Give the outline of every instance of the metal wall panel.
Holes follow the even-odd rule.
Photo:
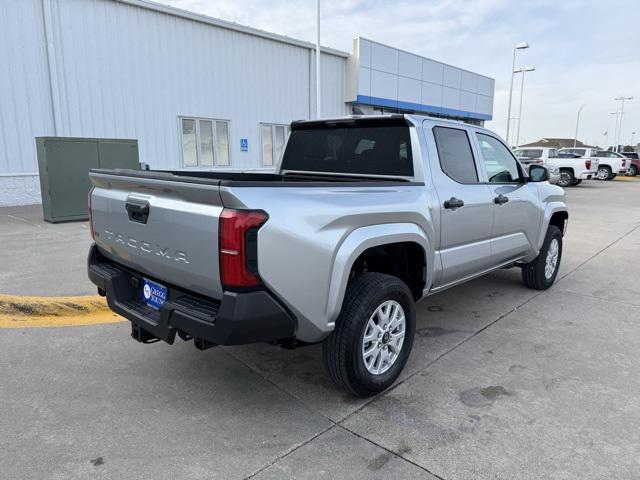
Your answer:
[[[421,104],[421,81],[411,78],[403,77],[399,77],[398,90],[398,100],[400,101],[412,103],[417,104]]]
[[[396,75],[398,74],[399,57],[398,50],[381,44],[371,42],[371,68],[383,72],[390,73]]]
[[[63,60],[60,83],[65,86],[63,97],[65,124],[64,135],[89,137],[98,136],[139,139],[140,158],[155,168],[176,168],[181,165],[178,123],[178,115],[230,120],[231,168],[254,168],[260,166],[260,123],[285,123],[309,116],[309,53],[306,49],[149,10],[105,0],[66,0],[59,3],[58,52]],[[249,138],[249,152],[240,152],[240,138]]]
[[[422,77],[423,81],[425,81],[441,85],[443,84],[444,64],[425,58],[422,65]]]
[[[159,11],[163,8],[141,2],[141,6],[109,0],[0,0],[0,60],[3,66],[0,79],[0,172],[37,172],[34,136],[54,135],[79,137],[134,138],[139,140],[140,160],[155,168],[178,168],[182,165],[178,116],[187,116],[228,120],[231,168],[261,168],[260,123],[286,123],[314,116],[313,51],[302,45],[270,38]],[[322,53],[323,115],[345,115],[345,57],[335,53]],[[55,63],[50,81],[45,36],[43,7],[50,6],[50,51]],[[54,132],[52,98],[58,101],[59,131]],[[240,151],[241,138],[249,139],[248,152]]]
[[[399,55],[399,75],[410,78],[420,80],[422,79],[422,61],[421,57],[400,50]]]
[[[37,160],[34,136],[53,134],[53,124],[48,76],[48,68],[43,25],[42,0],[1,0],[0,6],[0,174],[25,173],[37,172]]]
[[[321,98],[322,106],[321,113],[323,117],[336,116],[343,116],[349,113],[348,107],[345,101],[346,95],[345,91],[346,87],[346,59],[335,56],[322,53],[321,58],[321,83],[322,93]],[[316,114],[315,55],[315,51],[310,51],[310,61],[309,70],[311,78],[311,82],[309,90],[311,95],[309,100],[310,112],[309,116],[297,118],[315,118]]]
[[[494,80],[453,66],[448,65],[366,39],[360,37],[354,41],[354,52],[347,63],[348,101],[356,104],[444,115],[456,118],[488,120],[492,118],[494,86]]]
[[[346,59],[333,55],[329,55],[323,53],[321,57],[322,95],[322,100],[323,108],[322,113],[324,117],[333,116],[342,116],[350,113],[349,107],[346,103]]]

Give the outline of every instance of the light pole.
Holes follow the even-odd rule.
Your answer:
[[[317,20],[316,53],[316,116],[318,119],[321,118],[321,72],[320,70],[321,66],[320,35],[320,0],[317,0]]]
[[[577,113],[576,127],[575,131],[574,142],[573,147],[575,148],[577,143],[577,139],[579,123],[580,116],[581,112],[586,105],[584,104],[582,104]]]
[[[525,49],[529,48],[529,44],[526,42],[521,42],[514,45],[513,52],[513,56],[511,74],[509,95],[508,106],[506,137],[507,144],[509,144],[510,123],[511,117],[512,94],[513,90],[514,73],[515,67],[516,51],[521,49]]]
[[[521,67],[517,69],[514,69],[514,73],[522,73],[521,89],[520,96],[519,108],[518,121],[518,125],[516,139],[516,149],[519,145],[520,139],[520,132],[522,111],[523,95],[524,88],[525,72],[535,71],[535,66],[528,66],[526,67]]]
[[[620,138],[622,127],[622,120],[624,113],[624,104],[625,100],[631,100],[634,98],[632,97],[626,97],[623,96],[619,97],[613,99],[616,101],[621,101],[620,119],[618,123],[619,123],[618,127],[619,129],[616,133],[616,150],[614,151],[618,152],[619,148]]]
[[[617,151],[617,144],[613,146],[613,142],[617,142],[618,126],[618,122],[620,113],[617,110],[616,112],[612,112],[609,114],[617,116],[616,117],[615,124],[615,128],[613,138],[611,139],[612,143],[612,151]]]

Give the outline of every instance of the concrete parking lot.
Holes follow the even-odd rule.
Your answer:
[[[559,279],[554,287],[544,292],[529,290],[521,283],[519,269],[504,270],[428,298],[418,305],[418,330],[413,352],[400,381],[387,392],[368,400],[354,399],[333,387],[323,370],[319,345],[289,351],[265,344],[197,351],[191,343],[140,345],[129,338],[129,323],[57,328],[0,329],[0,477],[24,479],[111,478],[162,479],[246,478],[265,479],[346,478],[504,479],[639,478],[640,470],[640,179],[618,179],[608,182],[591,181],[567,190],[570,216]],[[36,208],[0,209],[0,294],[63,295],[94,293],[84,274],[88,233],[85,224],[43,225]]]

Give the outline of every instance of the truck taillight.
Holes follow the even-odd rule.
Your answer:
[[[89,191],[88,196],[88,215],[89,225],[90,235],[92,240],[95,240],[94,230],[93,226],[92,215],[92,194],[94,190],[95,187],[92,186]]]
[[[219,255],[221,283],[225,289],[243,289],[258,286],[260,282],[257,266],[257,230],[269,219],[265,212],[257,210],[245,210],[223,209],[219,221]]]
[[[591,160],[586,160],[585,162],[585,166],[587,170],[590,170],[591,166]]]

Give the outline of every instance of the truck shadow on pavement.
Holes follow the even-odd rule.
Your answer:
[[[416,305],[417,316],[416,335],[409,361],[399,379],[400,383],[431,364],[443,355],[522,303],[535,296],[537,292],[526,288],[521,282],[520,269],[500,270],[479,279],[426,298]],[[287,350],[272,345],[256,344],[236,347],[224,347],[223,350],[278,387],[334,421],[339,421],[369,401],[350,396],[333,384],[323,368],[321,344]]]

